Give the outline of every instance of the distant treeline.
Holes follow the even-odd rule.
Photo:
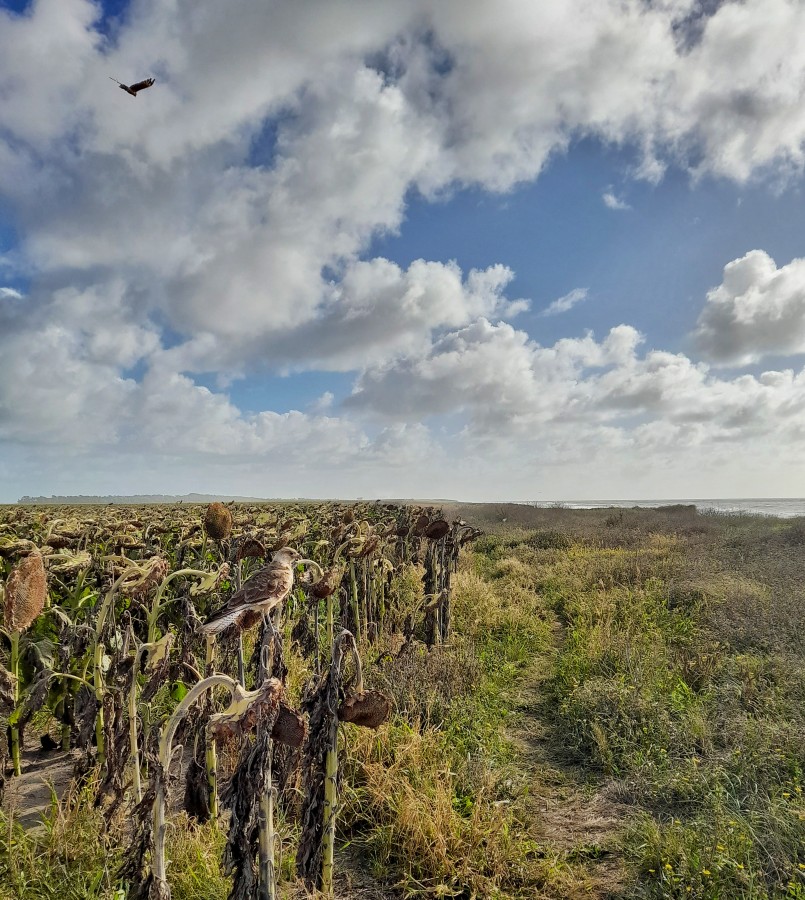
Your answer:
[[[107,495],[103,496],[91,495],[61,496],[56,495],[48,497],[42,496],[23,496],[17,502],[24,505],[42,504],[49,505],[66,505],[89,504],[93,505],[124,504],[146,504],[150,503],[161,504],[182,502],[189,503],[206,503],[214,501],[227,502],[231,501],[244,502],[261,502],[260,498],[197,494],[193,493],[184,495]]]

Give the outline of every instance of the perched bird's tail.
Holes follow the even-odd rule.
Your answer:
[[[217,634],[236,623],[241,615],[246,611],[242,608],[236,609],[224,609],[210,619],[199,627],[200,632],[208,634]]]

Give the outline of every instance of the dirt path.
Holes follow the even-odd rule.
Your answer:
[[[558,734],[549,720],[544,684],[550,674],[552,660],[549,656],[538,661],[534,671],[525,679],[515,697],[518,712],[517,725],[509,730],[509,735],[521,752],[525,785],[524,816],[535,840],[563,862],[573,864],[583,882],[578,885],[578,895],[603,900],[611,900],[622,895],[626,878],[619,848],[619,836],[634,811],[629,807],[606,798],[605,784],[571,762]]]
[[[21,757],[21,775],[17,777],[8,777],[3,805],[3,810],[28,830],[41,826],[43,816],[47,814],[51,808],[54,797],[62,797],[68,787],[78,755],[77,751],[46,751],[26,748]]]

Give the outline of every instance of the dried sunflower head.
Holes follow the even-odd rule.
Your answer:
[[[388,719],[391,708],[391,699],[379,691],[370,690],[357,692],[346,698],[339,708],[338,713],[339,720],[352,723],[356,725],[375,729]]]
[[[424,536],[427,528],[430,522],[429,516],[424,513],[420,513],[416,520],[413,530],[415,536],[420,537]]]
[[[323,599],[333,594],[338,588],[341,582],[343,575],[343,569],[339,566],[333,566],[326,570],[322,578],[311,587],[311,591],[314,597],[318,599]]]
[[[142,572],[134,574],[124,582],[123,587],[132,597],[139,598],[146,596],[150,591],[161,583],[168,573],[170,564],[164,558],[156,556],[141,564]]]
[[[214,540],[222,541],[228,538],[231,532],[233,523],[231,512],[225,505],[219,502],[214,502],[209,504],[204,517],[203,524],[206,533]]]
[[[263,558],[266,554],[266,550],[265,546],[258,538],[253,535],[245,535],[239,542],[236,550],[235,557],[236,561],[240,561],[245,558]]]
[[[232,701],[225,710],[210,717],[210,727],[215,736],[221,738],[228,736],[239,737],[252,731],[260,720],[277,714],[283,689],[282,683],[277,679],[266,679],[261,687],[253,691],[245,691],[238,685]]]
[[[443,519],[438,519],[429,523],[424,532],[425,536],[432,540],[438,540],[444,537],[450,530],[450,525]]]
[[[43,610],[47,597],[47,582],[42,557],[38,550],[34,550],[20,561],[12,570],[7,580],[4,619],[5,628],[10,632],[21,632],[27,629]]]
[[[276,741],[294,748],[301,747],[307,734],[307,726],[304,718],[297,712],[284,703],[280,703],[277,718],[272,733],[272,738]]]

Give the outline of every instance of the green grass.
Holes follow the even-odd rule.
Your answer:
[[[0,813],[0,900],[126,900],[126,886],[116,878],[122,855],[120,847],[125,840],[125,823],[119,822],[111,828],[99,810],[92,808],[92,792],[86,791],[81,795],[54,804],[40,828],[26,832],[8,816]],[[224,844],[224,832],[212,825],[194,826],[182,815],[174,820],[167,842],[173,900],[226,900],[231,882],[221,874],[219,862]]]
[[[532,614],[546,618],[552,613],[560,625],[541,712],[572,762],[615,801],[631,804],[631,826],[620,835],[621,852],[628,874],[620,895],[638,898],[690,897],[763,900],[805,897],[805,804],[802,796],[805,761],[805,572],[802,568],[802,525],[748,517],[674,517],[640,511],[622,511],[591,528],[591,515],[568,516],[562,511],[542,511],[553,527],[498,530],[476,544],[476,571],[492,585],[516,581],[533,589],[539,600]],[[516,671],[516,654],[498,665],[505,683]]]

